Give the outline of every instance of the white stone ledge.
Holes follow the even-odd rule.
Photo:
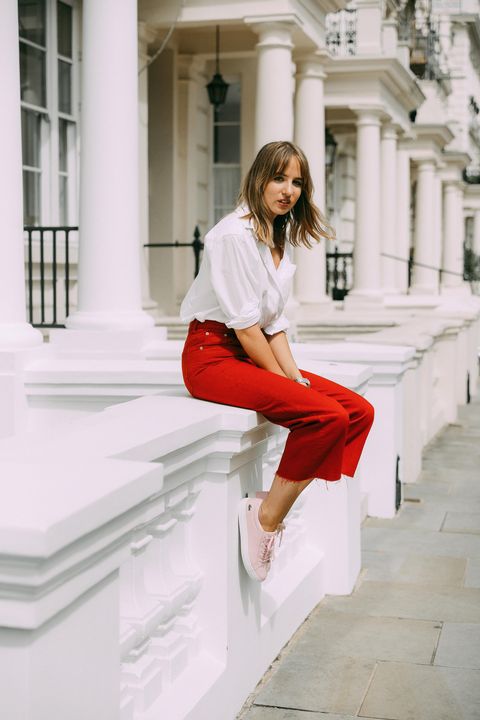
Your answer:
[[[60,703],[55,712],[71,720],[118,716],[118,683],[95,683],[95,677],[114,677],[121,667],[122,719],[133,720],[135,707],[148,717],[163,716],[170,718],[234,717],[240,706],[285,642],[325,593],[351,593],[360,568],[360,511],[358,478],[326,490],[323,483],[313,484],[289,515],[287,536],[268,581],[261,586],[249,581],[240,563],[236,516],[239,499],[267,486],[277,465],[287,433],[254,412],[182,397],[149,396],[116,405],[55,429],[49,428],[0,441],[1,490],[7,500],[0,512],[0,610],[2,622],[16,637],[28,631],[18,649],[20,683],[29,684],[29,667],[48,664],[53,654],[63,660],[54,676],[46,677],[37,669],[33,677],[42,679],[42,700],[28,692],[19,697],[17,683],[9,683],[2,699],[9,714],[18,706],[48,716],[49,700],[56,692]],[[362,365],[312,362],[312,367],[363,392],[372,372]],[[72,693],[58,696],[58,686],[66,686],[72,676],[82,677],[82,704],[71,705]],[[192,673],[196,676],[195,691],[185,695],[185,681]],[[0,641],[0,672],[8,660]],[[84,673],[84,657],[90,658],[89,673]]]

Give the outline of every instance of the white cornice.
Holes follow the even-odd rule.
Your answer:
[[[324,63],[327,76],[325,96],[326,106],[332,108],[346,107],[352,110],[359,106],[378,106],[382,108],[386,118],[399,125],[404,132],[408,132],[410,128],[409,112],[426,100],[412,73],[395,58],[390,57],[362,57],[330,58]]]

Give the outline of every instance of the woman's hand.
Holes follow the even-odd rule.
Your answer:
[[[283,331],[270,335],[265,335],[273,354],[284,373],[290,379],[295,380],[302,376],[296,364],[292,354],[286,333]]]
[[[244,329],[235,329],[235,333],[244,350],[257,366],[281,376],[287,377],[272,348],[265,335],[258,324],[254,325]],[[297,375],[301,374],[297,372]]]

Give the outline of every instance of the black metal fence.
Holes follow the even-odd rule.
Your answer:
[[[70,311],[72,287],[71,269],[72,255],[72,237],[78,233],[78,226],[25,226],[26,252],[26,275],[27,313],[29,322],[34,326],[47,328],[64,327],[64,322]]]
[[[65,319],[69,315],[74,298],[76,277],[72,277],[72,269],[77,263],[76,253],[77,247],[75,240],[78,232],[78,226],[25,226],[26,299],[28,322],[36,327],[51,328],[65,328]],[[198,275],[204,245],[198,225],[194,231],[192,243],[147,243],[144,247],[191,247],[194,254],[194,276]]]
[[[331,296],[333,300],[343,300],[348,293],[352,286],[353,278],[353,252],[339,252],[336,246],[333,253],[326,253],[326,293]]]
[[[193,241],[189,243],[182,243],[178,242],[168,243],[148,243],[144,244],[144,247],[148,248],[189,247],[193,249],[195,266],[194,267],[194,277],[197,276],[200,268],[201,256],[204,247],[204,243],[201,239],[201,234],[198,226],[196,226],[193,235]]]
[[[25,226],[26,246],[26,260],[27,308],[28,320],[33,326],[49,328],[64,327],[65,318],[69,315],[72,302],[72,293],[76,279],[72,275],[72,262],[76,262],[76,257],[72,260],[72,250],[78,246],[73,241],[78,231],[78,226]],[[334,252],[326,253],[326,293],[339,302],[344,299],[353,285],[353,252],[339,252],[336,246]],[[463,274],[427,264],[415,262],[412,248],[408,258],[382,253],[382,256],[405,264],[408,275],[408,287],[412,287],[414,266],[422,267],[437,271],[439,288],[444,274],[461,275],[465,281],[480,283],[480,256],[475,254],[471,249],[465,247]],[[198,275],[204,246],[199,229],[196,225],[193,235],[193,240],[188,243],[146,243],[144,247],[153,248],[184,247],[192,249],[194,254],[194,277]]]
[[[385,253],[381,253],[381,256],[407,264],[408,282],[408,288],[412,287],[413,281],[414,268],[419,267],[431,270],[437,272],[437,283],[438,289],[440,289],[444,276],[449,275],[460,277],[465,281],[470,282],[480,282],[480,256],[475,254],[469,247],[464,247],[464,256],[463,272],[454,271],[441,267],[415,261],[414,256],[414,248],[410,248],[408,259]]]

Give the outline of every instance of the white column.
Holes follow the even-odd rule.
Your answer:
[[[397,262],[395,269],[395,285],[398,291],[402,293],[406,293],[408,288],[408,263],[410,248],[410,208],[411,198],[410,159],[408,150],[400,146],[397,151],[397,161],[396,165],[397,173],[397,202],[396,225],[396,255],[404,259],[405,262]]]
[[[473,251],[480,257],[480,209],[474,211],[473,222]]]
[[[26,306],[24,260],[22,171],[19,52],[17,0],[6,0],[0,4],[0,67],[4,69],[0,74],[0,86],[2,102],[2,123],[0,135],[0,215],[2,226],[2,237],[0,243],[0,349],[13,349],[41,344],[43,335],[26,322]]]
[[[397,131],[392,125],[388,124],[382,128],[381,147],[381,255],[382,286],[385,292],[393,293],[396,289],[396,268],[399,261],[387,256],[398,256],[396,240],[397,214]]]
[[[438,289],[438,271],[425,266],[436,267],[434,260],[437,255],[436,249],[441,239],[435,236],[434,187],[435,165],[434,161],[430,159],[418,161],[415,215],[414,252],[414,261],[421,265],[414,265],[411,293],[436,293]]]
[[[444,185],[443,243],[443,249],[442,268],[450,272],[442,272],[441,287],[450,288],[457,288],[463,285],[463,253],[464,231],[462,196],[462,191],[457,181],[447,181]]]
[[[374,110],[359,110],[357,124],[357,145],[355,227],[354,264],[354,287],[347,298],[359,296],[372,299],[380,296],[380,205],[381,185],[380,180],[381,174],[380,151],[380,113]]]
[[[121,330],[140,329],[153,325],[153,319],[141,309],[141,282],[139,240],[138,165],[138,69],[137,0],[124,0],[120,4],[114,0],[85,0],[83,4],[82,103],[82,140],[80,186],[79,288],[78,310],[66,320],[67,327],[75,329]],[[115,18],[115,30],[112,32],[112,18]]]
[[[323,213],[325,209],[325,131],[324,108],[324,74],[321,56],[312,55],[307,58],[298,59],[297,66],[295,106],[295,141],[303,150],[307,157],[315,190],[314,201]],[[329,300],[326,294],[326,241],[322,240],[311,249],[300,247],[295,249],[295,259],[297,266],[295,289],[296,299],[302,303],[324,303]]]
[[[145,23],[139,24],[138,56],[139,70],[138,85],[139,100],[138,104],[139,118],[138,126],[139,132],[139,181],[138,185],[139,201],[139,239],[141,270],[142,308],[152,310],[157,309],[157,303],[150,297],[149,256],[148,249],[143,246],[149,242],[149,160],[148,141],[148,66],[148,42],[149,36],[148,29]]]
[[[293,46],[291,38],[292,27],[289,23],[272,22],[253,25],[253,29],[259,36],[259,42],[257,46],[257,77],[256,100],[255,133],[255,145],[257,150],[268,142],[280,140],[292,140],[293,134],[293,97],[294,85],[292,69],[292,50]]]
[[[443,191],[442,182],[437,168],[434,175],[433,186],[433,191],[434,195],[433,202],[433,223],[435,243],[430,264],[436,267],[442,267],[442,232],[443,220],[442,216],[443,210]]]

